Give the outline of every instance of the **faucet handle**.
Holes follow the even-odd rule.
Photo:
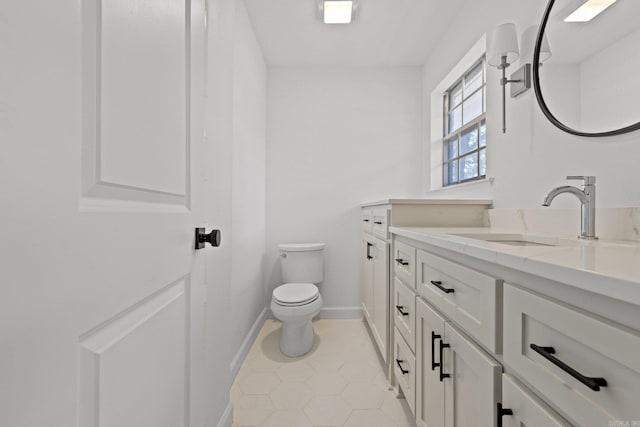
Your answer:
[[[596,177],[594,176],[567,176],[566,179],[569,180],[581,180],[583,181],[583,185],[594,185],[596,182]]]

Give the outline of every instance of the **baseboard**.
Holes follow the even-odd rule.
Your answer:
[[[314,318],[314,320],[321,319],[361,319],[363,316],[361,307],[329,307],[321,308],[321,312]],[[271,319],[276,319],[272,313],[270,309],[267,310],[266,318]]]
[[[230,401],[227,406],[217,425],[217,427],[231,427],[233,422],[233,406],[231,401]]]
[[[234,379],[242,365],[250,349],[268,316],[267,308],[264,308],[255,321],[233,359],[230,365],[231,378]]]
[[[319,317],[323,319],[357,319],[362,318],[362,312],[361,308],[356,306],[357,307],[326,307],[322,308]]]

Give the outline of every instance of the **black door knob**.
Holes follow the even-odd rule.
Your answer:
[[[214,247],[219,247],[221,240],[221,235],[220,230],[216,229],[207,234],[205,232],[205,228],[195,228],[195,248],[196,250],[204,248],[207,242]]]

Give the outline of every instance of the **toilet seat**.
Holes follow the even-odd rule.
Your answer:
[[[287,283],[277,287],[273,292],[272,295],[273,302],[281,306],[290,307],[297,307],[309,304],[318,299],[320,295],[317,287],[311,283]]]

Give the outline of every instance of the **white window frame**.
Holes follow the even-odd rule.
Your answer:
[[[486,177],[486,69],[487,65],[484,55],[461,75],[456,82],[449,87],[443,96],[443,105],[442,109],[443,119],[443,165],[442,186],[445,187],[482,179]],[[480,93],[481,99],[482,113],[465,124],[464,110],[465,111],[464,105],[472,96]],[[472,154],[476,154],[477,175],[464,179],[460,179],[462,163],[459,161]],[[478,140],[478,144],[475,149],[463,154],[460,151],[460,142],[463,135],[468,133],[471,129],[476,129]],[[465,93],[465,87],[466,79],[469,73],[478,67],[479,64],[482,70],[480,86],[475,89],[470,93]],[[449,131],[450,112],[460,107],[460,125],[452,131]],[[457,156],[448,160],[446,155],[448,143],[456,138],[457,141]],[[448,182],[448,169],[447,164],[458,162],[457,172],[458,176],[455,181]],[[461,101],[453,106],[450,105],[452,91],[460,85],[460,91]],[[485,125],[485,146],[479,146],[480,136],[480,130],[483,124]],[[483,175],[480,171],[480,154],[484,151],[485,157],[485,170]]]
[[[432,191],[455,188],[459,186],[484,183],[490,181],[489,147],[487,150],[487,172],[485,178],[472,181],[466,181],[462,183],[443,187],[443,152],[444,140],[443,101],[443,97],[446,91],[480,60],[486,53],[486,34],[481,37],[449,72],[434,89],[431,93],[429,101],[430,109],[430,131],[428,135],[428,146],[425,148],[429,154],[430,159],[429,163],[429,175],[428,179],[430,184],[427,190]]]

